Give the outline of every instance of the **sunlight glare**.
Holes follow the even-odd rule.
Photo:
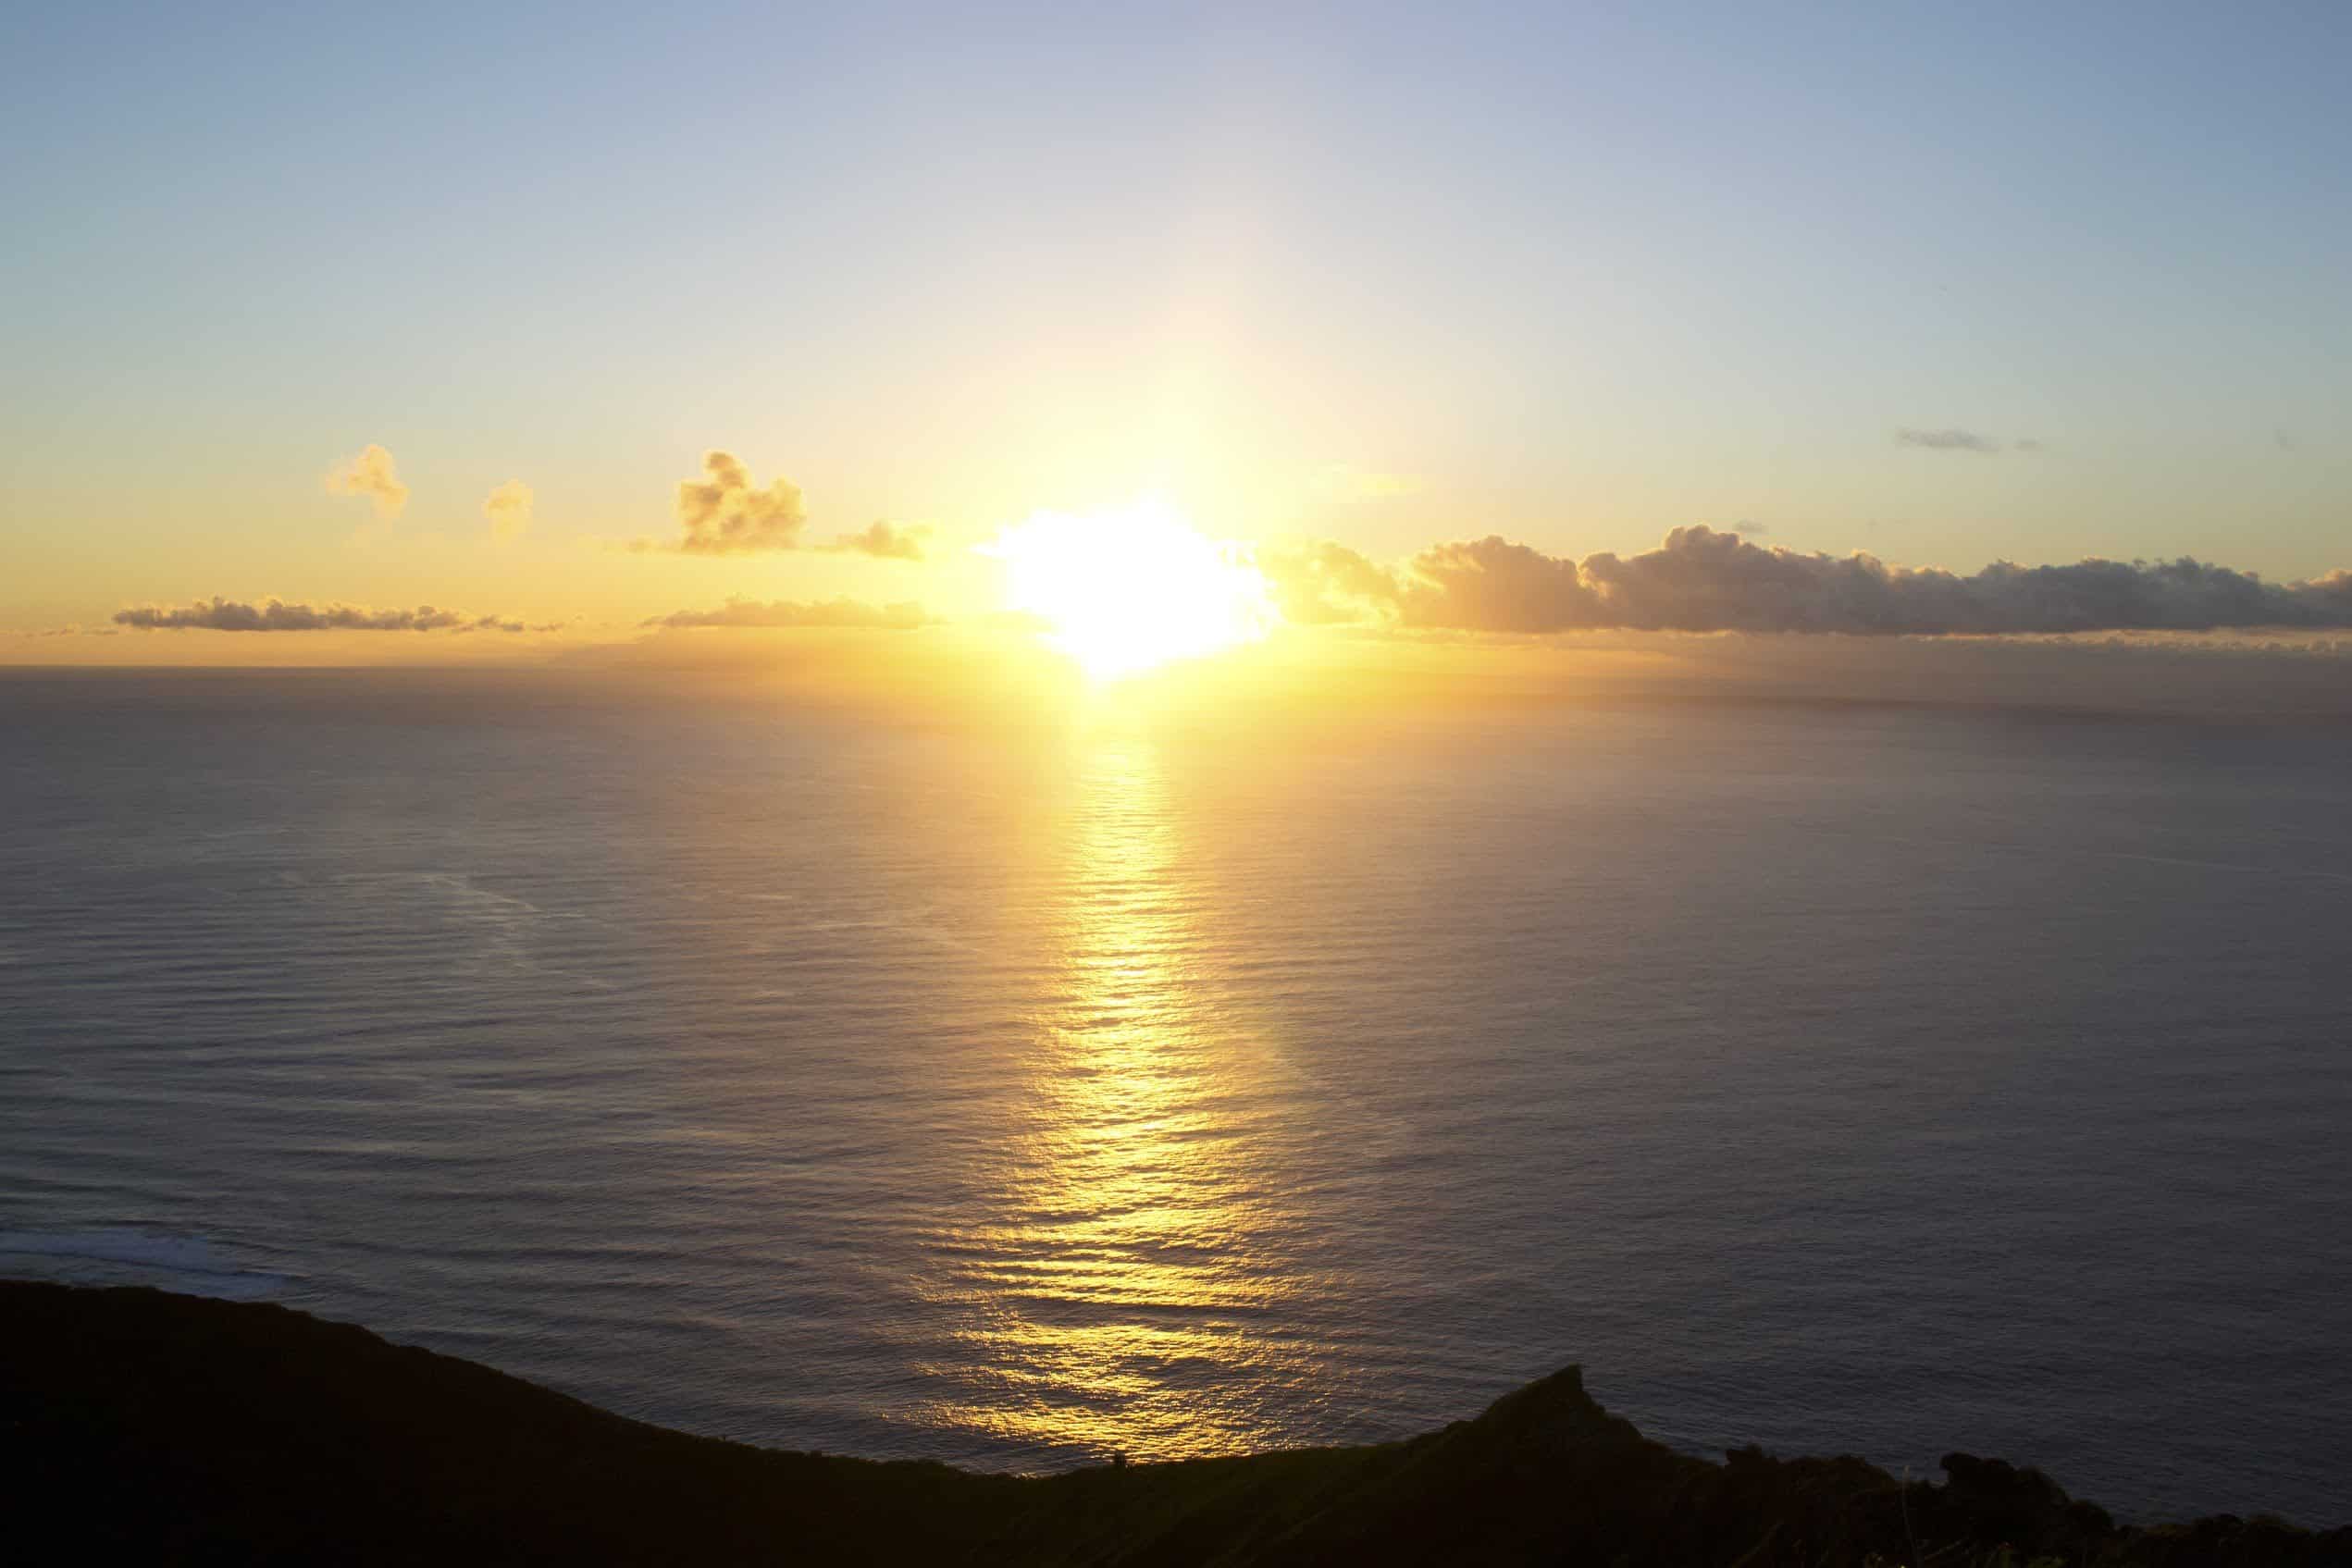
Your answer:
[[[1007,607],[1041,617],[1050,628],[1044,640],[1077,661],[1091,678],[1106,681],[1148,670],[1171,661],[1201,657],[1264,638],[1280,618],[1266,582],[1243,547],[1210,539],[1196,530],[1180,510],[1161,498],[1146,498],[1124,507],[1083,514],[1041,512],[1006,529],[981,551],[1005,562]]]

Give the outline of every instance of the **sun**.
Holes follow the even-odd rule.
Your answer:
[[[1124,507],[1081,514],[1041,512],[1006,529],[981,551],[1005,562],[1007,607],[1042,618],[1048,627],[1045,641],[1070,656],[1094,679],[1108,680],[1138,673],[1177,660],[1201,657],[1262,639],[1280,619],[1266,581],[1242,547],[1206,537],[1173,504],[1148,497]]]

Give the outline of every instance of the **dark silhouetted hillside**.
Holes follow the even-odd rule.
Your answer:
[[[2152,1529],[2125,1529],[2032,1471],[1952,1454],[1943,1485],[1902,1484],[1855,1458],[1780,1461],[1746,1450],[1717,1464],[1673,1453],[1600,1408],[1573,1367],[1506,1397],[1479,1417],[1401,1443],[1015,1477],[755,1449],[632,1422],[498,1372],[271,1305],[231,1303],[145,1290],[0,1284],[0,1562],[728,1562],[1101,1564],[1523,1563],[1814,1565],[1882,1562],[2284,1565],[2352,1562],[2352,1535],[2222,1518]]]

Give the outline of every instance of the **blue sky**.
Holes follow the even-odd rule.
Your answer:
[[[673,487],[712,447],[799,483],[826,526],[898,516],[972,539],[1035,508],[1097,505],[1156,485],[1236,537],[1332,536],[1374,554],[1497,531],[1559,553],[1642,549],[1677,524],[1762,525],[1776,544],[1950,565],[2192,553],[2287,578],[2352,562],[2346,365],[2352,365],[2352,11],[2338,6],[1727,6],[972,9],[629,7],[130,8],[89,4],[20,16],[0,66],[0,183],[11,240],[0,265],[0,482],[17,567],[0,618],[22,624],[159,593],[281,591],[397,599],[512,576],[514,558],[351,546],[348,509],[319,496],[318,472],[371,441],[398,454],[415,537],[468,540],[482,491],[516,476],[537,488],[547,593],[625,607],[640,581],[582,543],[662,528]],[[750,590],[861,591],[879,565],[828,559],[762,567]],[[1900,430],[1973,432],[1999,451],[1903,445]],[[1377,498],[1333,496],[1316,475],[1393,475]]]

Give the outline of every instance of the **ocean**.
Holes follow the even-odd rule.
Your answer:
[[[1678,1449],[1857,1453],[1922,1475],[1951,1449],[2029,1463],[2130,1518],[2270,1510],[2312,1525],[2352,1519],[2352,738],[2346,726],[1920,706],[1562,701],[1222,728],[1119,710],[1022,727],[482,677],[322,673],[10,675],[0,695],[0,1275],[162,1285],[284,1303],[526,1376],[632,1416],[760,1443],[1019,1470],[1399,1437],[1441,1425],[1571,1361],[1603,1403]]]

